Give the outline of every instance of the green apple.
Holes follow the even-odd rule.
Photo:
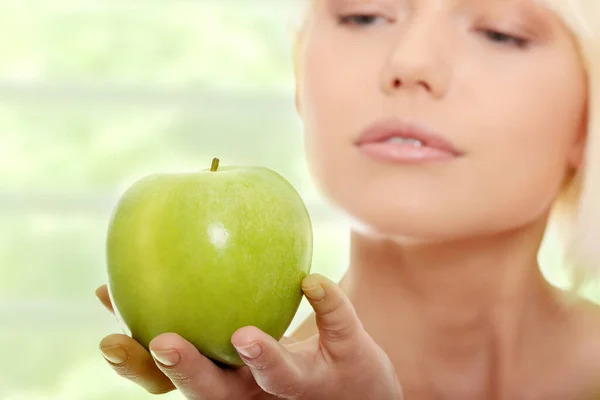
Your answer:
[[[217,158],[210,169],[190,173],[150,175],[134,183],[121,197],[114,210],[109,224],[107,238],[107,267],[109,292],[118,318],[126,332],[148,349],[151,340],[159,334],[170,332],[177,333],[193,344],[201,353],[219,363],[235,367],[244,365],[229,340],[236,330],[245,326],[255,326],[278,340],[284,335],[297,311],[302,298],[301,281],[311,270],[313,235],[311,221],[305,205],[294,187],[280,175],[268,168],[233,166],[219,168]]]

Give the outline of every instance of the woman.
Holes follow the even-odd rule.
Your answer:
[[[234,400],[283,398],[328,400],[469,399],[591,399],[600,395],[600,312],[596,306],[554,288],[543,279],[536,260],[550,217],[556,215],[571,223],[573,244],[568,253],[580,272],[595,264],[594,240],[600,216],[595,211],[599,152],[596,93],[599,68],[593,54],[600,41],[584,22],[600,15],[597,0],[558,1],[509,0],[320,0],[313,3],[299,34],[297,65],[297,108],[305,127],[306,151],[311,172],[324,194],[352,218],[351,261],[347,273],[339,286],[316,274],[306,278],[302,287],[316,313],[293,334],[294,343],[278,343],[253,327],[241,328],[231,339],[248,366],[236,371],[219,369],[176,334],[160,335],[151,344],[151,354],[125,335],[110,335],[100,345],[110,365],[121,375],[158,394],[177,388],[189,399]],[[105,286],[97,294],[110,309]]]

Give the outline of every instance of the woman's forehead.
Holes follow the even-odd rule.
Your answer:
[[[482,4],[515,3],[525,5],[538,5],[556,7],[562,7],[577,8],[578,5],[582,3],[589,3],[593,2],[599,5],[600,1],[595,0],[589,1],[591,0],[298,0],[305,4],[313,4],[313,5],[325,3],[360,4],[367,4],[371,3],[376,4],[379,2],[416,3],[424,4],[428,3],[432,5],[441,4],[463,4],[468,3],[481,5]]]
[[[590,20],[597,20],[600,15],[600,0],[530,0],[543,5],[549,8],[565,21],[564,22],[577,34],[588,36],[592,34]]]

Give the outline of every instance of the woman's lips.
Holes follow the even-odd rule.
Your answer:
[[[368,156],[385,161],[400,162],[426,162],[446,160],[460,157],[463,153],[450,142],[428,128],[420,125],[410,124],[396,118],[377,121],[362,132],[355,144],[359,150]]]

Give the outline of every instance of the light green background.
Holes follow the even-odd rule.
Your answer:
[[[280,172],[296,186],[307,203],[314,221],[315,251],[313,271],[338,279],[346,266],[347,234],[343,218],[324,202],[310,182],[303,156],[301,126],[294,111],[291,57],[290,7],[299,0],[151,0],[53,1],[13,0],[0,3],[0,268],[0,400],[138,400],[155,398],[136,386],[116,376],[104,362],[97,347],[101,337],[120,330],[115,320],[99,305],[92,292],[105,281],[104,242],[109,213],[121,192],[136,179],[150,172],[185,171],[207,168],[213,156],[219,156],[223,165],[240,164],[264,165]],[[559,255],[554,236],[550,236],[548,250],[541,255],[546,274],[560,285],[566,282],[558,263]],[[310,311],[304,301],[294,326]],[[161,398],[181,398],[177,392]]]

